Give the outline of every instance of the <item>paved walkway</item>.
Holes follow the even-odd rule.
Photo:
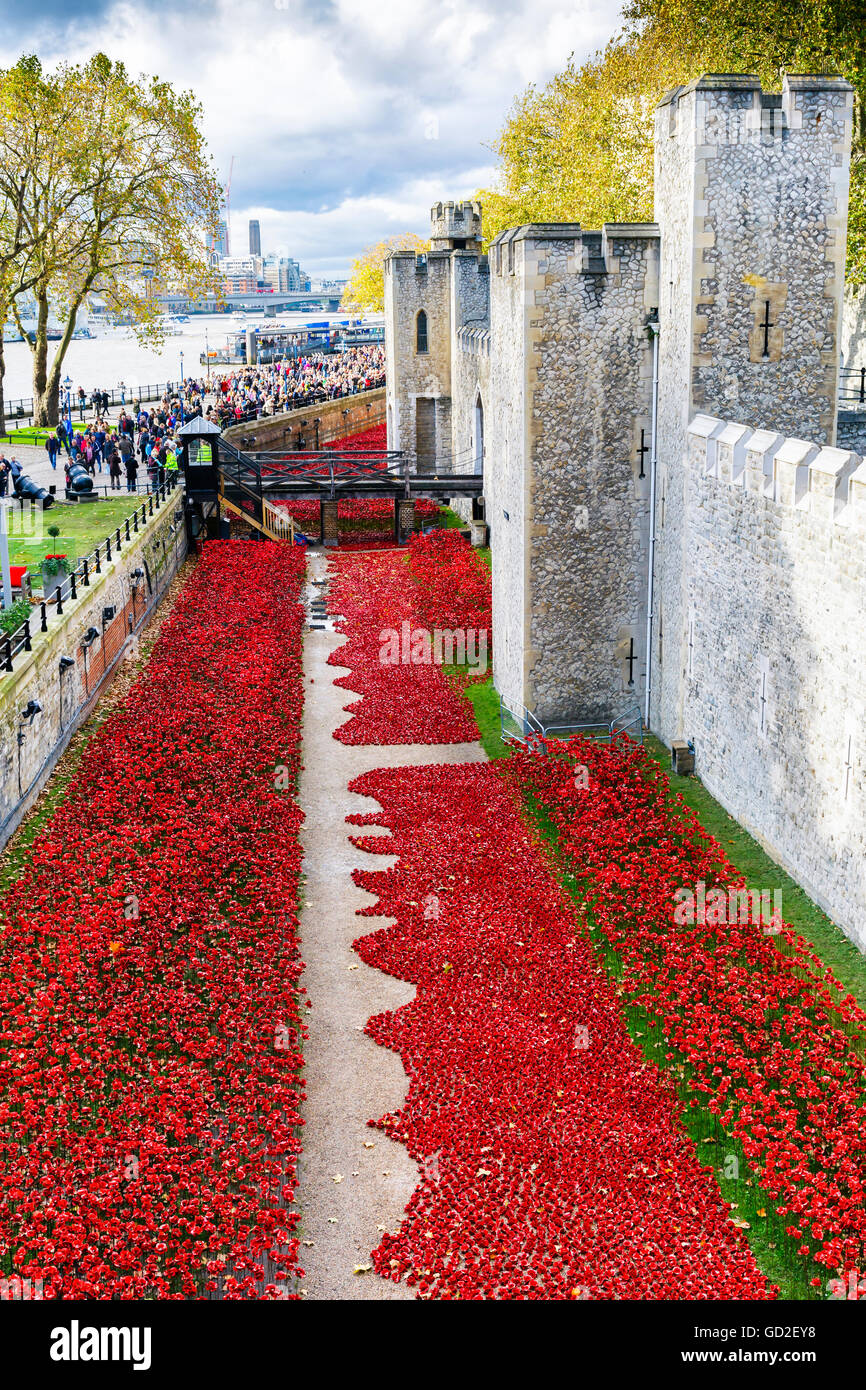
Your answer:
[[[354,1268],[370,1264],[370,1253],[385,1230],[396,1231],[419,1176],[403,1145],[393,1142],[366,1123],[402,1105],[408,1082],[401,1060],[362,1032],[370,1015],[402,1006],[413,998],[415,988],[366,966],[352,949],[352,940],[394,919],[356,917],[355,911],[374,899],[351,881],[353,868],[383,869],[395,862],[392,856],[369,856],[348,842],[360,830],[344,821],[346,814],[380,809],[373,799],[347,791],[350,780],[373,768],[485,760],[480,744],[352,747],[332,739],[333,731],[347,720],[342,708],[357,696],[332,684],[348,668],[327,665],[328,656],[347,639],[327,628],[307,632],[305,644],[305,710],[299,799],[306,818],[302,833],[306,889],[302,898],[301,929],[304,983],[313,1006],[307,1013],[310,1036],[305,1050],[307,1096],[298,1200],[301,1209],[305,1298],[316,1300],[366,1300],[413,1299],[413,1289],[383,1280],[372,1271],[355,1275]],[[327,556],[310,553],[307,584],[309,596],[324,595]],[[362,834],[387,834],[387,830],[366,826]]]

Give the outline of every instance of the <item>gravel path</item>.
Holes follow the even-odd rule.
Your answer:
[[[364,965],[352,948],[354,938],[383,926],[387,918],[359,919],[354,912],[372,901],[370,894],[352,883],[351,869],[371,867],[371,857],[348,843],[358,829],[345,823],[346,814],[380,809],[377,802],[346,790],[353,777],[375,768],[486,760],[480,744],[351,747],[334,740],[331,733],[347,719],[342,708],[357,696],[332,684],[347,668],[326,665],[328,656],[346,640],[328,628],[307,631],[305,643],[305,712],[300,799],[306,818],[302,833],[306,885],[301,914],[302,955],[306,965],[303,981],[313,1005],[307,1016],[310,1036],[305,1051],[307,1096],[298,1200],[301,1209],[305,1298],[317,1300],[413,1299],[412,1289],[380,1279],[373,1271],[355,1274],[355,1267],[370,1264],[370,1253],[385,1229],[396,1231],[417,1180],[418,1169],[401,1144],[393,1143],[366,1122],[401,1106],[409,1083],[400,1058],[370,1040],[362,1031],[370,1015],[399,1007],[413,998],[415,988]],[[325,592],[313,582],[327,576],[327,556],[313,553],[308,559],[308,589],[311,595]],[[376,855],[374,867],[380,870],[395,862],[392,857]],[[364,835],[378,833],[375,827],[364,827]]]

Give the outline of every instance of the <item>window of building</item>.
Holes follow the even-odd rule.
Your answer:
[[[425,310],[420,310],[417,315],[416,322],[416,353],[427,353],[428,349],[428,331],[427,316]]]

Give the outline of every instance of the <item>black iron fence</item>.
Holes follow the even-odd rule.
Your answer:
[[[132,407],[135,402],[147,403],[160,400],[166,395],[170,397],[179,395],[182,384],[179,380],[160,383],[139,384],[134,387],[116,387],[101,394],[107,395],[109,409],[123,406]],[[31,424],[34,412],[34,401],[32,397],[5,401],[6,430],[25,428]],[[82,403],[77,395],[73,393],[70,412],[73,420],[79,420],[88,415],[99,415],[100,411],[92,406],[89,394]],[[66,404],[63,399],[60,404],[60,416],[66,419]]]
[[[216,411],[223,429],[260,420],[267,420],[312,406],[326,404],[331,401],[347,398],[382,388],[385,384],[385,373],[377,373],[375,378],[368,384],[360,383],[355,387],[330,392],[323,389],[298,394],[288,398],[269,414],[264,414],[264,402],[238,415],[225,409],[221,411],[218,396]]]
[[[840,369],[839,396],[839,401],[848,404],[866,404],[866,366]]]
[[[90,585],[92,580],[103,572],[101,567],[121,553],[152,517],[158,513],[172,497],[177,487],[175,476],[169,473],[165,480],[146,496],[144,501],[117,525],[112,536],[107,536],[90,554],[79,560],[48,597],[35,605],[31,615],[15,631],[0,638],[0,673],[13,671],[15,658],[21,653],[32,651],[32,639],[37,632],[48,632],[50,618],[62,617],[65,603],[77,600]],[[145,568],[135,579],[153,586],[149,569]]]

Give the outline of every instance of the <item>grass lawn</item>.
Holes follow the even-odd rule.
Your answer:
[[[135,509],[136,503],[141,506],[141,500],[125,493],[117,497],[86,504],[58,504],[43,513],[37,513],[37,522],[41,521],[41,536],[10,535],[10,563],[15,564],[28,564],[33,586],[41,588],[41,560],[48,553],[66,554],[70,560],[80,558],[88,554],[113,531]],[[53,525],[60,527],[60,535],[54,539],[48,533],[48,527]]]
[[[54,433],[53,429],[30,426],[18,429],[4,435],[0,435],[0,441],[4,444],[16,444],[32,446],[44,446],[49,433]],[[74,421],[73,426],[74,431],[83,432],[89,422],[82,422]]]
[[[862,1007],[866,1009],[866,958],[820,908],[815,905],[800,886],[789,876],[712,796],[695,776],[675,776],[670,767],[670,751],[651,734],[643,744],[650,756],[662,767],[669,779],[672,794],[679,793],[707,831],[721,844],[726,855],[743,875],[750,889],[780,889],[782,896],[782,914],[786,922],[811,943],[821,958]]]
[[[695,813],[706,831],[719,842],[731,863],[741,872],[749,889],[782,889],[782,916],[794,929],[811,943],[823,961],[862,1007],[866,1009],[866,958],[820,908],[815,905],[801,887],[790,877],[713,797],[696,777],[677,776],[671,771],[669,749],[650,734],[643,743],[647,753],[662,767],[669,779],[672,796],[678,793]],[[465,693],[473,705],[485,752],[492,759],[509,755],[500,737],[499,699],[490,676],[486,682],[467,686]]]

